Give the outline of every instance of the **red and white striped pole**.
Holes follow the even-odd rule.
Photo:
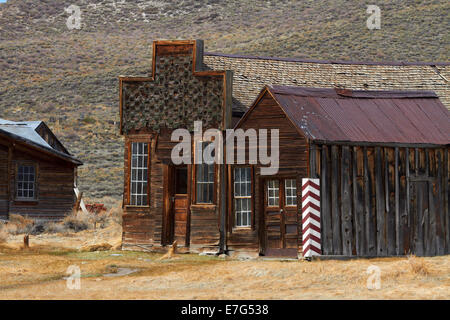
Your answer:
[[[320,184],[319,179],[302,178],[302,227],[303,249],[303,256],[306,258],[310,258],[314,255],[321,255],[321,235],[320,212]]]

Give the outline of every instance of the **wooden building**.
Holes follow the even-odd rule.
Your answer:
[[[131,247],[157,248],[169,244],[176,240],[179,246],[190,247],[190,250],[203,249],[218,251],[222,239],[219,226],[220,218],[225,215],[226,204],[225,167],[216,165],[175,165],[171,159],[171,151],[175,143],[171,142],[171,132],[182,127],[193,131],[194,121],[202,121],[204,130],[215,128],[222,130],[231,127],[231,73],[226,71],[217,71],[205,70],[203,66],[203,43],[199,41],[155,41],[153,47],[152,77],[120,77],[120,99],[121,133],[125,135],[123,242],[124,248]],[[203,143],[200,139],[191,139],[192,150]]]
[[[0,219],[8,219],[9,214],[19,214],[38,219],[59,219],[72,210],[75,203],[74,187],[76,182],[77,168],[82,163],[71,155],[43,121],[14,122],[0,119]]]
[[[319,178],[321,193],[321,233],[322,255],[364,256],[388,256],[409,254],[426,255],[448,254],[450,250],[449,173],[450,114],[433,92],[393,91],[366,91],[278,86],[266,86],[236,127],[244,129],[280,129],[279,170],[277,176],[261,176],[259,165],[247,166],[247,182],[252,184],[250,198],[252,219],[247,228],[238,228],[235,218],[240,212],[235,207],[235,181],[230,183],[229,196],[227,247],[229,251],[253,248],[263,255],[294,255],[301,250],[301,178]],[[229,166],[230,179],[242,174],[243,166]]]
[[[234,66],[233,71],[211,70],[214,55],[209,55],[207,64],[203,64],[203,43],[199,41],[178,41],[155,41],[153,45],[152,73],[150,77],[120,77],[120,101],[121,133],[125,136],[123,243],[124,248],[157,250],[176,241],[191,252],[206,251],[268,255],[296,256],[301,253],[301,178],[313,177],[321,179],[322,229],[322,250],[325,255],[383,256],[410,253],[429,255],[449,253],[449,169],[450,115],[434,92],[416,91],[366,91],[292,87],[271,85],[264,87],[245,115],[240,101],[250,98],[242,86],[243,81],[261,80],[257,73],[237,79],[235,73],[243,74],[248,71]],[[255,129],[279,129],[280,147],[279,171],[275,176],[261,176],[261,165],[203,164],[174,165],[170,156],[175,143],[170,140],[175,129],[186,128],[193,132],[193,123],[198,120],[203,121],[203,129],[216,128],[223,132],[228,128]],[[208,143],[195,136],[189,142],[192,151]],[[232,89],[233,80],[239,89],[237,100]]]

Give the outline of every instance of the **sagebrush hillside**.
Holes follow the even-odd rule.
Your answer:
[[[122,192],[123,141],[118,132],[118,75],[146,75],[150,72],[151,40],[159,38],[204,38],[206,51],[259,55],[324,59],[384,61],[448,61],[450,49],[450,1],[375,1],[381,10],[381,30],[369,30],[366,25],[368,1],[244,1],[194,0],[182,1],[102,0],[57,1],[53,0],[9,0],[0,4],[0,117],[15,120],[45,120],[68,149],[85,163],[79,171],[81,189],[91,198],[110,196],[120,199]],[[74,3],[81,8],[81,29],[69,30],[65,23],[71,14],[64,10]]]

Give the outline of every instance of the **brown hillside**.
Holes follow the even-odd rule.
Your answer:
[[[86,164],[80,169],[80,183],[85,195],[94,198],[109,196],[120,198],[122,193],[122,174],[123,142],[118,133],[118,75],[147,75],[150,69],[151,41],[157,38],[200,38],[205,40],[206,50],[227,53],[323,59],[385,61],[448,61],[450,49],[449,23],[450,5],[449,1],[407,1],[393,0],[377,1],[382,17],[380,30],[368,30],[366,26],[366,1],[225,1],[211,0],[159,1],[129,0],[81,0],[77,2],[81,9],[81,30],[69,30],[65,24],[70,14],[64,11],[73,1],[36,0],[9,0],[0,4],[0,117],[15,120],[45,120],[68,149]]]

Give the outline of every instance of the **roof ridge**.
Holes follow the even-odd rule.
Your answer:
[[[395,61],[386,61],[380,62],[372,61],[330,60],[311,59],[303,58],[274,57],[268,56],[257,56],[238,54],[230,54],[215,52],[205,52],[203,56],[215,56],[231,58],[251,59],[260,60],[271,60],[275,61],[296,62],[307,63],[330,64],[337,64],[360,65],[369,65],[392,66],[449,66],[450,62],[417,62]]]
[[[267,85],[267,88],[272,92],[279,94],[319,97],[342,98],[375,98],[379,99],[408,98],[439,98],[434,91],[426,90],[358,90],[343,88],[331,88],[309,87],[298,86],[276,85]]]

